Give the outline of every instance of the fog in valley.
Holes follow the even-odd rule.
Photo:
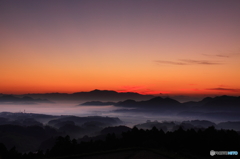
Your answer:
[[[1,108],[0,115],[0,143],[3,143],[8,150],[15,146],[18,151],[23,153],[31,151],[43,150],[44,152],[53,147],[56,141],[59,136],[68,136],[72,139],[77,139],[77,143],[95,141],[100,139],[104,140],[107,134],[114,134],[119,138],[123,132],[128,132],[136,128],[144,130],[152,130],[154,126],[158,131],[169,132],[173,132],[179,129],[188,130],[193,129],[196,131],[207,129],[212,126],[218,130],[224,129],[228,130],[233,129],[239,133],[240,129],[240,111],[239,109],[240,97],[227,96],[207,97],[199,101],[180,102],[174,99],[166,97],[151,97],[142,100],[137,98],[133,99],[126,99],[110,100],[102,97],[102,100],[94,96],[86,100],[55,100],[51,98],[40,98],[25,96],[2,95],[0,98],[0,104]]]
[[[133,108],[128,108],[130,112],[126,112],[126,108],[117,107],[112,105],[108,106],[96,106],[98,105],[92,106],[94,105],[88,106],[79,106],[80,103],[83,103],[87,101],[73,102],[64,102],[60,101],[62,102],[49,103],[27,104],[1,104],[1,112],[24,113],[42,114],[53,115],[70,115],[82,117],[95,116],[112,117],[116,117],[123,121],[123,125],[127,126],[132,127],[137,124],[144,122],[148,120],[154,121],[156,120],[160,122],[163,121],[177,121],[188,120],[191,118],[186,117],[186,118],[161,114],[159,115],[157,114],[140,112],[136,113]],[[45,121],[40,121],[44,123],[42,124],[47,124],[48,120]]]
[[[70,101],[56,101],[53,103],[37,103],[33,104],[29,103],[27,104],[21,103],[23,104],[7,103],[1,104],[1,112],[21,113],[30,114],[42,114],[62,116],[69,116],[69,115],[73,116],[84,117],[93,116],[112,117],[116,117],[120,119],[123,123],[121,124],[127,126],[132,127],[137,124],[146,122],[147,121],[156,121],[160,122],[167,121],[171,121],[180,122],[188,120],[209,120],[216,123],[227,121],[236,121],[236,118],[232,119],[232,115],[226,117],[222,117],[219,115],[214,116],[211,114],[220,114],[224,112],[218,111],[214,111],[208,112],[203,110],[199,111],[190,111],[184,110],[174,111],[176,110],[170,111],[166,111],[155,109],[157,110],[140,110],[133,108],[119,107],[112,105],[103,106],[93,105],[89,105],[85,106],[80,104],[88,101],[68,102]],[[43,120],[39,122],[42,122],[43,124],[47,124],[48,120]],[[227,113],[225,110],[225,115]]]

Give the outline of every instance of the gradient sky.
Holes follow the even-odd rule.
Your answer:
[[[13,94],[63,92],[70,93],[82,91],[89,91],[94,89],[115,90],[120,92],[131,91],[146,94],[173,94],[178,95],[217,94],[240,95],[240,0],[201,0],[197,1],[189,0],[98,0],[60,0],[56,1],[46,0],[37,1],[15,0],[0,0],[0,93],[9,93]]]

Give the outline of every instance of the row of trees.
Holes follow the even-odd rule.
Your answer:
[[[196,131],[193,129],[187,130],[185,131],[181,128],[173,132],[169,132],[165,133],[161,130],[158,130],[155,126],[150,130],[145,130],[134,127],[133,129],[127,132],[122,133],[121,137],[117,137],[114,133],[106,135],[105,140],[98,140],[86,142],[82,142],[78,143],[76,139],[71,140],[69,136],[63,137],[58,137],[54,146],[49,150],[47,150],[44,154],[41,150],[36,153],[21,154],[14,150],[9,150],[4,149],[4,145],[0,145],[1,147],[1,155],[3,159],[17,158],[21,159],[22,158],[26,159],[31,158],[40,158],[62,156],[66,156],[76,154],[92,153],[94,152],[114,150],[118,149],[133,148],[144,148],[151,149],[168,152],[169,154],[173,152],[185,157],[189,158],[193,157],[202,158],[209,157],[210,150],[221,151],[240,151],[240,135],[236,131],[230,130],[217,130],[213,127],[210,127],[204,130],[200,130]]]

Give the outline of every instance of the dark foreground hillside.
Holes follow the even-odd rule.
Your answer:
[[[151,150],[143,149],[129,149],[127,150],[119,150],[110,152],[100,153],[93,154],[87,155],[78,155],[70,157],[65,157],[65,159],[172,159],[169,157],[167,157],[159,153],[155,152]]]
[[[118,158],[129,159],[134,158],[142,158],[139,156],[148,156],[152,158],[172,158],[181,159],[179,158],[192,159],[202,159],[211,158],[210,153],[211,150],[220,151],[236,151],[240,152],[240,135],[236,131],[230,130],[216,130],[213,126],[206,129],[200,129],[196,131],[192,129],[186,131],[181,128],[173,132],[165,132],[154,127],[150,130],[145,130],[134,127],[133,129],[123,133],[119,138],[114,133],[105,135],[105,140],[94,140],[78,143],[76,139],[72,139],[68,136],[64,137],[58,137],[53,147],[45,152],[41,151],[34,153],[31,152],[23,154],[19,153],[14,149],[8,150],[1,143],[1,155],[3,159],[43,159],[48,158],[77,159],[86,158],[86,159],[95,158]],[[239,158],[239,155],[235,156],[216,156],[213,158]]]

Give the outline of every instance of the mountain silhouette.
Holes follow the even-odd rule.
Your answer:
[[[80,104],[79,105],[79,106],[83,105],[84,106],[92,106],[90,105],[95,106],[104,106],[117,104],[114,102],[108,102],[94,101],[89,101],[91,102],[87,102]]]
[[[240,121],[229,121],[227,122],[222,122],[217,124],[217,128],[222,129],[233,129],[237,131],[240,131]]]
[[[22,97],[22,98],[11,95],[4,95],[0,97],[0,103],[10,102],[11,104],[11,102],[16,103],[26,103],[24,102],[31,103],[52,103],[52,102],[46,99],[42,99],[38,98],[39,99],[33,99],[32,97],[26,96]]]
[[[223,95],[225,96],[220,96],[213,98],[204,104],[203,107],[213,108],[217,107],[220,108],[218,107],[224,108],[233,107],[240,108],[240,97],[229,96]]]
[[[196,107],[201,106],[213,100],[214,99],[210,97],[206,97],[200,101],[190,101],[182,103],[186,106],[191,107]]]
[[[184,121],[181,123],[187,123],[192,125],[196,127],[202,127],[206,128],[211,126],[215,126],[217,125],[213,122],[206,120],[192,120],[190,121]]]
[[[182,107],[181,103],[173,99],[169,98],[156,97],[149,100],[143,101],[127,100],[120,102],[116,103],[115,106],[128,107],[135,108],[139,108],[152,109],[150,108],[159,109],[171,109],[173,108],[178,109]]]
[[[100,131],[102,132],[99,133],[103,134],[107,134],[111,133],[112,134],[113,133],[118,134],[122,134],[120,133],[126,132],[131,130],[132,129],[126,126],[120,125],[122,126],[108,127],[107,127]]]
[[[150,99],[154,97],[153,95],[143,95],[138,93],[128,92],[118,92],[110,90],[100,90],[96,89],[88,92],[76,92],[71,94],[63,93],[55,93],[37,94],[27,94],[27,96],[34,98],[45,98],[51,100],[73,100],[78,101],[85,100],[92,100],[97,101],[95,100],[106,101],[119,101],[128,99],[141,100],[146,100]]]
[[[231,96],[223,95],[224,96],[219,96],[212,98],[211,97],[207,97],[202,100],[198,102],[186,102],[182,104],[184,105],[193,108],[199,109],[210,110],[236,110],[236,109],[240,110],[240,97]]]
[[[101,122],[106,124],[115,125],[122,123],[122,122],[119,118],[115,117],[109,117],[93,116],[84,117],[72,116],[63,116],[57,119],[51,120],[48,123],[48,124],[53,126],[60,123],[68,121],[69,123],[69,121],[73,121],[76,125],[81,125],[85,123],[90,121],[94,121]]]

